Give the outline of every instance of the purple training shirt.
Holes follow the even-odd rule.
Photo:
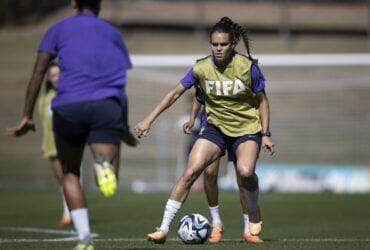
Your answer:
[[[263,91],[265,87],[265,78],[263,74],[259,68],[256,64],[252,64],[251,69],[252,86],[252,90],[255,94],[256,93]],[[185,89],[189,89],[194,86],[197,82],[197,79],[194,73],[193,68],[190,68],[186,74],[182,79],[181,82]],[[205,109],[203,109],[201,116],[201,126],[205,125],[207,120],[206,115]]]
[[[52,103],[53,108],[73,103],[84,101],[100,100],[112,97],[122,98],[125,96],[126,74],[127,69],[132,68],[128,50],[119,32],[107,22],[99,18],[93,14],[79,14],[66,19],[52,26],[46,33],[39,47],[38,52],[48,52],[54,57],[58,57],[61,71],[57,94]]]

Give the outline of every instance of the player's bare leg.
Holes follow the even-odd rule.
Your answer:
[[[206,167],[213,162],[218,159],[221,154],[221,149],[215,144],[207,140],[203,139],[198,139],[193,147],[189,156],[188,166],[173,188],[170,195],[169,199],[166,205],[161,226],[156,232],[147,235],[148,240],[152,241],[158,244],[163,244],[165,241],[171,224],[177,212],[180,208],[182,204],[186,199],[190,191],[190,189],[195,180],[197,179]]]
[[[60,192],[61,198],[63,205],[63,213],[61,218],[58,223],[58,225],[62,227],[72,224],[72,222],[69,211],[64,195],[63,187],[62,183],[63,179],[63,172],[61,164],[59,160],[57,159],[56,159],[52,161],[52,163],[54,174],[59,186],[59,190]]]
[[[243,199],[242,204],[246,201],[246,205],[249,219],[248,227],[249,231],[243,235],[245,241],[252,243],[261,243],[262,241],[258,236],[262,229],[262,224],[258,202],[258,179],[255,173],[255,168],[258,157],[259,151],[259,147],[256,142],[252,141],[247,141],[241,144],[240,144],[236,152],[237,156],[237,162],[236,166],[238,175],[238,181],[239,187],[241,191],[241,195],[245,194],[240,198]]]
[[[63,173],[63,179],[62,183],[65,196],[66,200],[74,226],[77,232],[80,242],[86,245],[90,245],[91,241],[91,234],[90,230],[87,206],[85,198],[79,179],[80,172],[80,168],[84,147],[73,147],[64,141],[64,138],[58,137],[57,149],[59,158],[62,165]]]
[[[217,183],[220,159],[218,159],[212,163],[205,169],[203,174],[204,176],[204,187],[212,219],[212,232],[209,238],[209,242],[214,243],[218,243],[222,241],[223,225],[219,214],[218,197],[218,187]]]

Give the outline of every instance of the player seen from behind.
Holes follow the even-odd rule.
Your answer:
[[[23,116],[18,126],[8,129],[8,133],[15,136],[20,136],[35,128],[32,119],[34,106],[45,74],[49,64],[54,58],[58,58],[61,71],[57,94],[52,103],[53,115],[53,124],[58,156],[61,162],[63,171],[63,189],[73,223],[78,235],[79,241],[75,249],[93,249],[87,206],[84,194],[79,181],[81,160],[83,155],[85,144],[89,145],[94,157],[99,188],[105,196],[110,196],[115,193],[117,186],[117,177],[115,173],[119,166],[119,146],[127,128],[124,123],[122,103],[123,93],[126,83],[126,72],[131,66],[127,48],[119,32],[107,22],[98,17],[100,10],[101,0],[72,0],[71,3],[77,14],[52,26],[46,33],[40,45],[32,77],[28,85]]]

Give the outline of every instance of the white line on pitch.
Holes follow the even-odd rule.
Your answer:
[[[49,234],[68,235],[76,235],[76,232],[71,230],[62,230],[56,229],[40,228],[22,227],[0,227],[0,231],[15,232],[19,232],[38,233]]]
[[[370,242],[370,238],[361,238],[357,239],[353,238],[280,238],[276,239],[271,239],[271,241],[286,242],[340,242],[344,243],[349,242]],[[78,239],[75,237],[70,237],[66,238],[46,239],[0,239],[0,244],[3,243],[46,243],[65,242],[74,241]],[[143,238],[95,238],[93,242],[144,242],[147,240]],[[224,242],[240,242],[243,240],[239,238],[233,239],[224,239]],[[179,241],[179,238],[171,238],[167,241]]]
[[[289,238],[279,238],[275,239],[271,239],[271,241],[286,242],[370,242],[370,238],[361,238],[357,239],[351,238]],[[94,239],[94,241],[99,242],[116,242],[114,241],[120,242],[118,241],[125,242],[135,242],[147,241],[146,239],[142,238],[96,238],[98,239]],[[223,241],[228,242],[240,242],[243,240],[240,238],[230,238],[228,239],[223,239]],[[167,241],[180,241],[180,239],[178,238],[169,238],[171,239],[167,239]]]
[[[0,244],[3,243],[44,243],[61,242],[76,241],[79,239],[76,237],[69,237],[67,238],[46,239],[1,239],[0,237]]]

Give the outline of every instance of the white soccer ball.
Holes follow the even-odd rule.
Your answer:
[[[208,220],[203,216],[199,214],[191,214],[183,217],[180,221],[179,229],[178,230],[178,234],[182,241],[186,244],[203,244],[209,237],[211,233],[211,226]]]

